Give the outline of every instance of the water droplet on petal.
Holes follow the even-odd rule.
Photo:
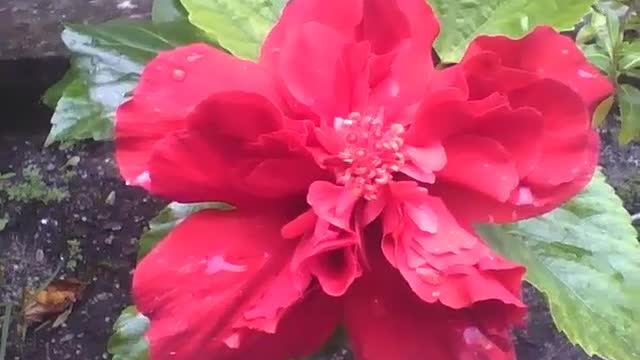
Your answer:
[[[205,271],[206,273],[211,275],[216,274],[223,271],[230,272],[243,272],[247,270],[247,265],[238,265],[227,262],[222,256],[218,255],[219,256],[215,256],[207,261],[207,267]]]
[[[186,77],[186,73],[184,70],[180,69],[174,69],[172,73],[172,78],[177,81],[183,81]]]
[[[442,283],[443,281],[442,276],[441,276],[439,271],[435,269],[421,267],[423,268],[418,268],[417,267],[416,272],[419,276],[421,280],[429,284],[434,285],[438,285]]]
[[[197,54],[188,55],[186,58],[187,61],[192,63],[195,62],[204,57],[204,55],[195,53]]]
[[[136,178],[131,184],[136,186],[140,186],[147,187],[150,183],[151,182],[150,175],[148,171],[145,171],[136,177]]]
[[[568,49],[565,49],[561,50],[561,52],[564,56],[565,55],[569,54],[569,50]]]
[[[530,188],[525,186],[521,186],[523,187],[518,188],[518,192],[517,197],[515,200],[515,204],[518,205],[528,205],[532,204],[534,200],[532,192]]]
[[[597,76],[597,75],[591,72],[587,71],[583,69],[579,69],[578,71],[578,75],[583,78],[596,78]]]
[[[234,333],[228,337],[224,340],[224,343],[230,348],[235,349],[239,348],[240,342],[240,337],[238,333]]]
[[[436,297],[436,298],[440,297],[441,293],[438,291],[434,291],[433,293],[432,291],[432,296]]]

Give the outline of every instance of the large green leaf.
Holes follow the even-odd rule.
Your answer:
[[[232,207],[226,204],[214,202],[210,203],[204,203],[184,204],[175,202],[170,204],[151,220],[149,225],[150,229],[141,236],[139,243],[138,258],[140,259],[148,254],[171,230],[190,215],[205,209],[232,210]]]
[[[621,51],[621,58],[619,62],[619,65],[622,72],[633,69],[640,69],[640,40],[636,40],[632,42],[623,43]]]
[[[189,18],[192,23],[211,34],[217,39],[221,46],[238,56],[249,59],[257,59],[260,47],[267,34],[279,17],[287,0],[180,0],[189,13]]]
[[[45,95],[45,100],[49,105],[57,104],[52,120],[52,128],[46,143],[50,144],[57,141],[71,141],[92,138],[96,140],[103,140],[112,138],[114,112],[134,87],[145,64],[161,51],[197,41],[210,41],[209,37],[185,21],[181,22],[154,24],[143,22],[132,22],[114,21],[95,26],[79,25],[69,25],[63,33],[63,41],[73,54],[72,70],[64,79]]]
[[[133,305],[125,309],[117,320],[114,326],[114,332],[108,342],[107,350],[113,356],[112,360],[147,360],[149,356],[148,353],[148,342],[144,336],[150,325],[148,318],[138,312],[138,311]]]
[[[435,45],[438,54],[443,62],[449,63],[456,62],[460,59],[470,41],[479,35],[494,34],[503,34],[513,37],[520,37],[538,25],[544,24],[553,26],[559,30],[571,30],[589,10],[595,0],[455,0],[429,0],[437,14],[441,24],[441,33]]]
[[[623,84],[618,87],[618,102],[620,110],[620,114],[621,128],[619,138],[620,143],[627,144],[633,140],[640,137],[640,90],[628,84]]]
[[[608,360],[636,360],[640,358],[640,245],[629,215],[612,188],[607,184],[603,175],[597,174],[587,189],[561,208],[541,217],[507,225],[479,225],[478,230],[495,250],[511,260],[527,266],[527,280],[544,293],[548,299],[553,317],[557,325],[571,341],[580,345],[591,355],[596,354]]]

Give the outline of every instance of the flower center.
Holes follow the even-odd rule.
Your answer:
[[[343,151],[338,154],[335,168],[337,182],[351,188],[356,196],[362,196],[367,200],[376,200],[379,189],[389,183],[392,179],[392,173],[397,172],[405,164],[405,157],[401,151],[404,143],[402,136],[405,130],[403,125],[396,123],[389,125],[384,124],[382,111],[375,115],[362,115],[358,113],[351,113],[348,118],[335,118],[334,127],[343,137],[346,145]]]

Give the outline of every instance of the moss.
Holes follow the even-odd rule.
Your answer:
[[[68,252],[69,256],[66,264],[66,268],[71,271],[76,271],[78,265],[82,262],[84,258],[82,254],[82,249],[80,241],[76,239],[67,240]]]
[[[39,169],[34,166],[28,166],[22,170],[22,176],[20,181],[14,181],[16,175],[12,173],[0,174],[0,195],[4,195],[9,201],[26,203],[31,202],[40,202],[47,204],[54,202],[59,202],[69,197],[68,189],[66,189],[47,185],[44,181]]]

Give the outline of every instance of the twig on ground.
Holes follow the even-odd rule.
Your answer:
[[[5,309],[3,318],[3,324],[1,333],[0,338],[0,360],[5,360],[7,346],[8,346],[9,327],[11,322],[13,306],[13,304],[9,303],[5,305]]]

